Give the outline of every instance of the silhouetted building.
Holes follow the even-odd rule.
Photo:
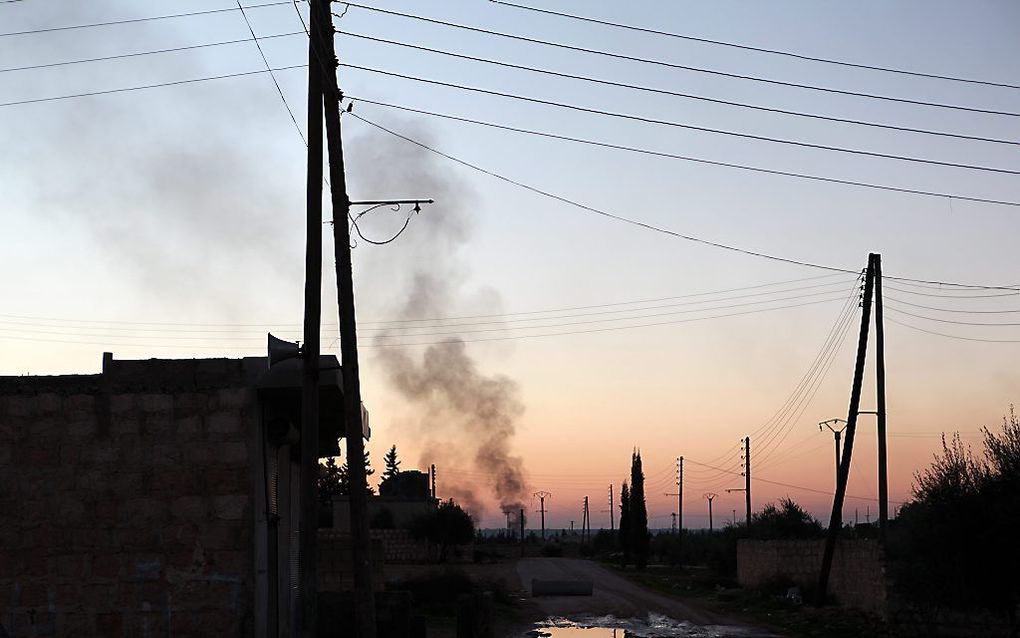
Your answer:
[[[0,377],[0,623],[11,636],[286,636],[295,625],[299,504],[300,359],[285,360],[268,371],[266,358],[119,361],[106,353],[101,374],[42,377]],[[322,456],[337,455],[337,440],[343,430],[341,381],[336,357],[322,356],[320,446]]]

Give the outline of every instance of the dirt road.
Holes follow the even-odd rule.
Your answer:
[[[525,558],[517,562],[517,572],[523,587],[530,595],[532,579],[565,580],[581,579],[593,581],[593,596],[544,596],[529,599],[547,616],[612,615],[618,618],[646,618],[650,612],[659,613],[679,621],[686,621],[701,625],[741,625],[732,620],[704,610],[695,608],[675,599],[639,586],[596,563],[586,560],[562,558]]]

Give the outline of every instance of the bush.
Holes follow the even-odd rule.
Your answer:
[[[540,552],[541,556],[546,557],[562,557],[563,553],[563,547],[557,544],[549,543],[541,548]]]
[[[467,512],[450,500],[440,504],[436,510],[427,515],[421,516],[412,521],[410,528],[412,536],[419,539],[424,539],[439,547],[439,562],[445,562],[450,546],[469,544],[473,540],[475,531],[473,520]]]

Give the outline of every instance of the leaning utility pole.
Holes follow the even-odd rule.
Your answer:
[[[857,421],[860,405],[860,399],[865,363],[870,323],[874,275],[875,255],[871,254],[869,259],[865,275],[864,289],[861,302],[862,310],[859,339],[845,434],[845,440],[841,458],[839,472],[820,573],[817,596],[818,606],[824,604],[836,541],[842,527],[842,512],[850,468]]]
[[[546,511],[544,504],[545,499],[553,494],[549,492],[545,491],[539,491],[532,494],[540,499],[540,508],[539,512],[541,516],[541,536],[544,541],[545,538],[545,521],[544,519]]]
[[[888,474],[886,420],[886,404],[883,307],[882,285],[881,254],[873,254],[874,301],[875,305],[876,357],[877,441],[879,508],[879,532],[881,543],[885,543],[888,523]]]
[[[318,482],[319,454],[319,371],[321,307],[322,256],[323,105],[322,92],[323,69],[319,63],[323,13],[321,9],[312,11],[308,55],[307,117],[306,218],[305,273],[302,369],[300,456],[300,513],[298,526],[299,618],[302,637],[315,638],[317,631],[318,594],[317,587]],[[315,0],[311,6],[321,5],[322,0]]]
[[[349,220],[351,203],[347,191],[340,117],[340,94],[336,81],[337,58],[335,52],[329,0],[310,0],[311,23],[319,25],[311,31],[313,61],[309,61],[313,68],[323,64],[330,74],[322,90],[328,149],[335,265],[338,307],[339,337],[342,360],[343,409],[346,433],[348,466],[350,486],[349,499],[355,598],[355,634],[360,638],[376,638],[376,622],[369,526],[367,511],[367,479],[364,465],[363,414],[360,380]],[[309,142],[316,137],[310,130]]]

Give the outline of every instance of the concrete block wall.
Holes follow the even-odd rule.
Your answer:
[[[737,553],[738,582],[743,587],[757,587],[779,579],[789,579],[807,592],[814,591],[817,587],[824,549],[824,540],[743,540],[738,540]],[[884,556],[877,540],[841,540],[837,543],[830,576],[829,592],[839,604],[864,610],[885,617],[887,613],[887,586],[884,567]]]
[[[241,383],[241,361],[198,360],[162,373],[158,382],[134,374],[55,377],[0,378],[0,623],[11,636],[183,637],[188,636],[233,636],[250,633],[253,574],[252,434],[256,419],[254,391]]]
[[[353,548],[349,533],[322,527],[318,532],[318,570],[319,591],[324,592],[344,592],[353,590]],[[385,581],[384,560],[385,548],[382,540],[376,537],[373,530],[372,547],[373,588],[378,591],[384,590]]]

